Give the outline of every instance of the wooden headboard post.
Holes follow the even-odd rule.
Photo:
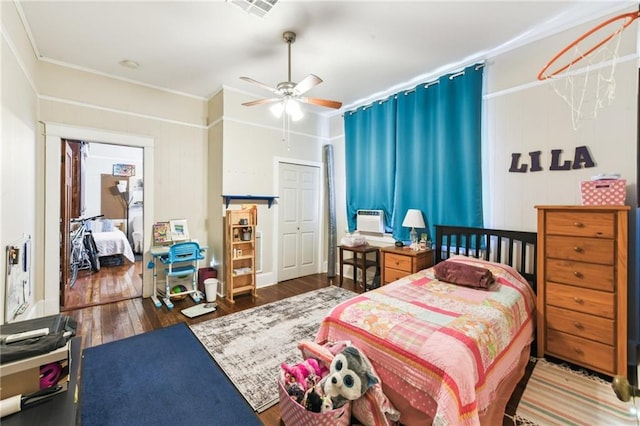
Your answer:
[[[509,265],[518,271],[530,284],[535,292],[536,288],[537,254],[537,233],[533,232],[515,231],[440,225],[435,225],[435,264],[454,255],[462,255]]]

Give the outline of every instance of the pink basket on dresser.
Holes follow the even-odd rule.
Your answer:
[[[601,205],[624,205],[626,197],[626,179],[604,179],[602,180],[598,180],[582,181],[580,185],[581,189],[581,195],[582,205],[592,205],[596,206]]]
[[[286,426],[347,426],[350,424],[351,410],[351,402],[349,401],[342,407],[323,413],[317,413],[307,410],[290,397],[281,382],[278,380],[278,386],[280,402],[280,410],[282,420]]]

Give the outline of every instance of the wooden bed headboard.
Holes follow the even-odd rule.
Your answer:
[[[509,265],[518,271],[530,284],[535,292],[536,288],[537,254],[537,233],[533,232],[515,231],[440,225],[435,225],[436,232],[435,241],[435,264],[454,255],[462,255]]]

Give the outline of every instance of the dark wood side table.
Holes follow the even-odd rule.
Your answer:
[[[423,269],[433,266],[434,260],[433,255],[433,251],[429,249],[416,251],[408,247],[403,247],[390,246],[381,248],[380,247],[382,269],[381,267],[381,284],[384,285]]]
[[[339,248],[340,286],[342,288],[344,272],[344,265],[351,265],[354,269],[354,282],[357,282],[357,272],[360,268],[362,280],[362,287],[365,291],[368,289],[366,281],[366,272],[368,268],[373,267],[379,268],[379,251],[378,247],[368,245],[348,247],[340,244]],[[344,251],[350,252],[353,254],[351,258],[344,258]],[[366,255],[370,253],[375,253],[375,259],[369,258]]]

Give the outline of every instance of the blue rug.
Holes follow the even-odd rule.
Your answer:
[[[182,424],[197,425],[263,425],[254,412],[186,325],[183,323],[113,342],[85,349],[82,356],[80,397],[79,401],[81,422],[82,426],[109,425],[150,425],[157,426]]]

